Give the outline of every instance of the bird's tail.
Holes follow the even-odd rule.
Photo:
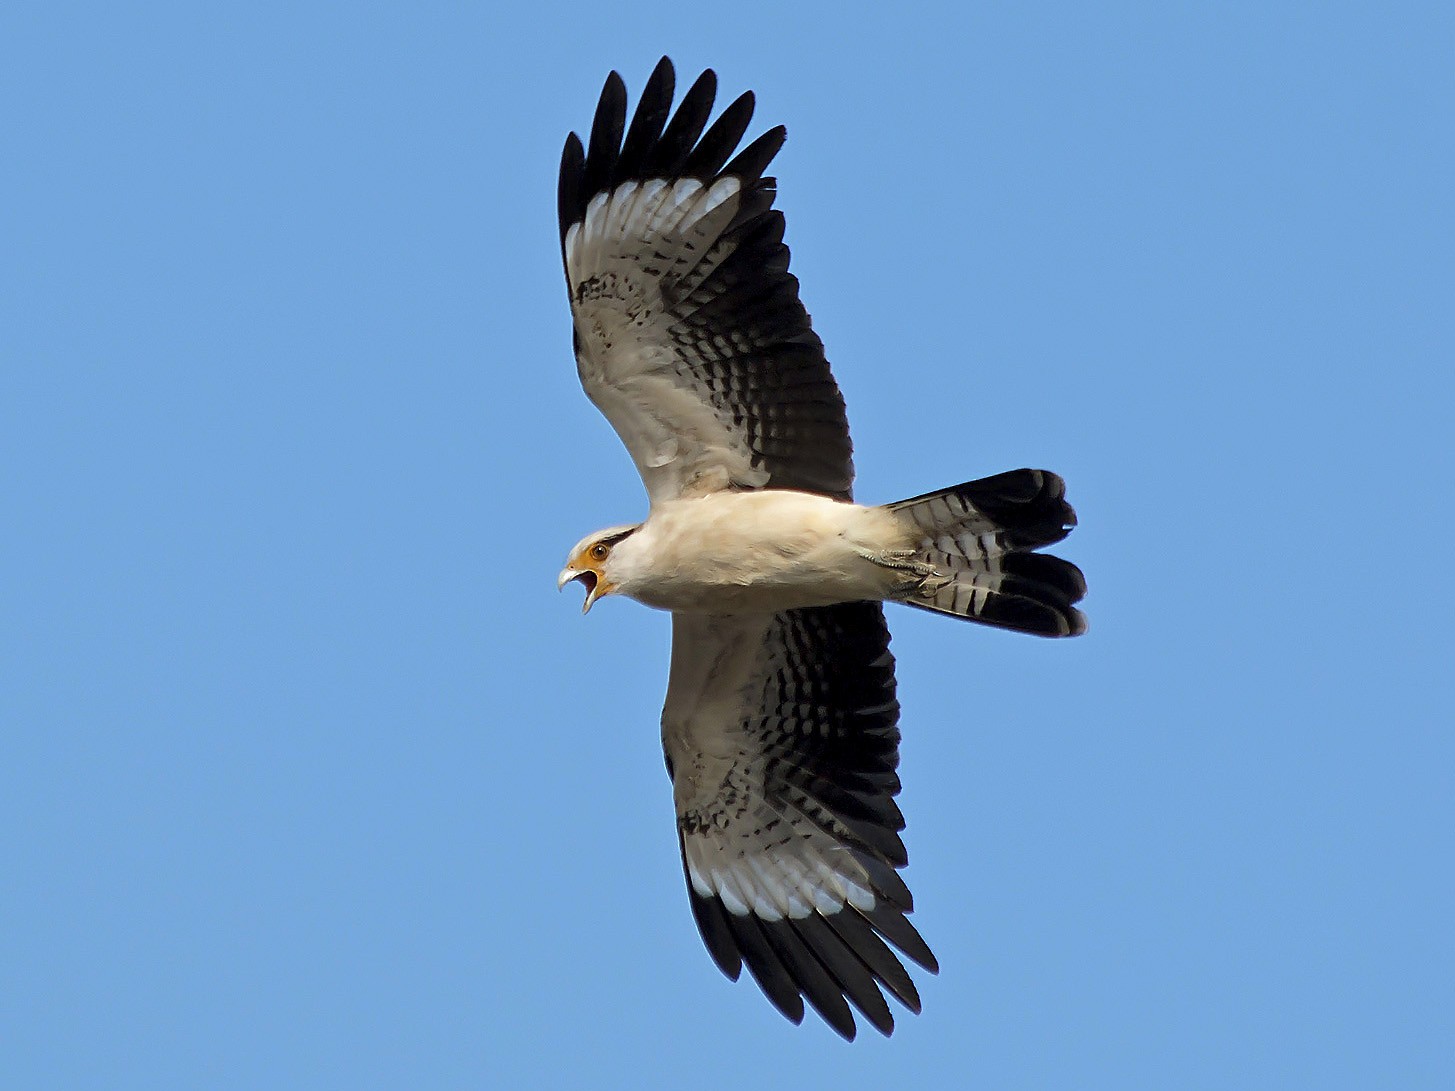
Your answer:
[[[886,509],[898,513],[915,537],[911,552],[901,560],[910,577],[896,601],[931,611],[1043,636],[1072,636],[1086,631],[1085,616],[1074,605],[1086,595],[1085,578],[1073,563],[1033,550],[1061,541],[1076,524],[1076,514],[1064,498],[1064,482],[1058,475],[1044,470],[1018,469],[891,504]]]

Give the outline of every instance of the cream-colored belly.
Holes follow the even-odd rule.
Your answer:
[[[641,530],[622,543],[614,562],[623,570],[616,589],[649,605],[675,611],[718,613],[763,612],[885,597],[903,577],[872,558],[907,545],[908,536],[891,512],[778,489],[758,492],[728,493],[658,504]]]

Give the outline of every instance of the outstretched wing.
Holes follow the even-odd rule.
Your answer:
[[[897,806],[898,716],[893,663],[881,605],[866,602],[748,616],[674,615],[671,672],[663,719],[663,740],[673,784],[681,849],[693,913],[710,954],[725,974],[736,980],[744,962],[772,1003],[795,1024],[802,1020],[805,999],[844,1038],[856,1034],[850,1003],[886,1036],[894,1022],[881,988],[917,1014],[921,1002],[906,968],[885,941],[931,972],[938,970],[933,954],[906,918],[913,900],[896,871],[908,861],[899,833],[905,824]]]
[[[783,215],[774,209],[775,181],[761,175],[786,138],[784,127],[770,129],[731,159],[751,120],[754,100],[750,91],[733,102],[707,131],[717,80],[709,69],[694,83],[669,121],[675,78],[671,62],[664,57],[650,77],[628,129],[624,83],[615,71],[606,79],[586,150],[574,132],[566,139],[559,179],[560,227],[581,384],[625,442],[653,501],[728,488],[790,488],[848,498],[854,471],[843,402],[788,267]]]

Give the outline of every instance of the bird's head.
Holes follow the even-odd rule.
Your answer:
[[[558,576],[558,589],[562,589],[568,582],[579,581],[586,587],[586,594],[582,613],[586,613],[597,599],[617,591],[617,584],[609,577],[608,568],[613,549],[638,529],[640,524],[608,528],[589,535],[576,545],[568,555],[566,565]]]

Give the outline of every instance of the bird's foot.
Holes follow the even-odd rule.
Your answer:
[[[953,577],[942,572],[933,565],[918,558],[915,550],[887,550],[878,552],[860,551],[860,555],[877,565],[903,574],[907,577],[902,587],[902,592],[928,598],[953,581]]]

